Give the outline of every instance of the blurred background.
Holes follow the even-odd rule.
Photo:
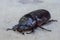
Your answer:
[[[0,40],[60,40],[60,0],[0,0]],[[23,35],[18,32],[10,31],[6,31],[7,28],[11,28],[15,25],[18,24],[19,19],[24,15],[32,11],[37,10],[39,9],[45,9],[49,11],[51,15],[51,19],[55,19],[59,21],[58,22],[54,22],[50,24],[42,26],[45,27],[47,29],[49,29],[53,31],[51,32],[43,31],[43,30],[38,28],[38,29],[35,30],[35,33],[29,34],[27,34]]]

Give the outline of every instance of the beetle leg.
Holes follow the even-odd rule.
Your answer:
[[[39,27],[44,30],[52,32],[51,31],[51,30],[46,29],[42,27]]]
[[[30,34],[34,32],[34,29],[32,29],[30,33],[26,33],[26,34]]]
[[[8,27],[7,31],[10,30],[14,30],[9,28]]]
[[[52,20],[54,19],[47,21],[48,22],[41,24],[43,25],[53,22],[57,22],[57,20]]]
[[[54,19],[47,21],[49,22],[57,22],[57,20],[52,20]]]

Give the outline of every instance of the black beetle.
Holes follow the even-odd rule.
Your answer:
[[[33,33],[35,29],[39,27],[40,28],[47,31],[52,31],[47,29],[46,29],[41,26],[44,25],[50,22],[54,22],[58,20],[52,20],[54,19],[50,20],[49,20],[51,17],[50,13],[46,10],[44,9],[38,9],[40,10],[36,10],[29,13],[25,15],[20,19],[18,24],[14,26],[13,27],[12,29],[8,28],[7,30],[11,30],[20,32],[20,33],[24,34],[24,32],[28,31],[32,31],[30,33],[26,33],[28,34]]]

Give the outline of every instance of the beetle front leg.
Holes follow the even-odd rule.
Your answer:
[[[46,29],[42,27],[39,27],[44,30],[52,32],[51,31],[51,30]]]
[[[34,33],[34,29],[32,29],[30,33],[25,33],[28,34]]]

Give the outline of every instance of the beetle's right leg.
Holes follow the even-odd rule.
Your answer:
[[[46,29],[42,27],[39,27],[44,30],[52,32],[51,31],[51,30]]]
[[[57,20],[52,20],[54,19],[47,21],[48,22],[41,24],[43,25],[53,22],[57,22]]]
[[[52,20],[54,19],[47,21],[49,22],[57,22],[57,20]]]

